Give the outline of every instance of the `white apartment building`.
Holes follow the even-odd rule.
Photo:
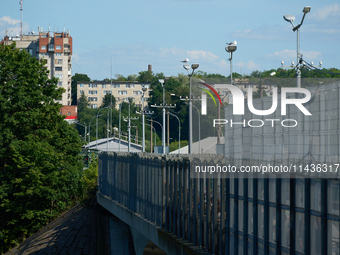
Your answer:
[[[146,106],[149,96],[149,91],[150,85],[149,83],[127,82],[112,82],[106,81],[94,81],[90,82],[77,82],[77,97],[78,101],[82,93],[87,97],[91,108],[98,108],[102,105],[104,96],[107,94],[111,94],[115,97],[116,101],[116,108],[119,108],[119,101],[123,101],[128,102],[128,98],[131,97],[131,99],[135,104],[136,106],[141,107],[143,106],[143,101],[145,102],[144,106]],[[141,89],[146,88],[143,98],[143,93]]]
[[[56,77],[59,79],[58,86],[64,88],[66,92],[62,94],[62,99],[58,102],[64,105],[71,105],[71,76],[72,64],[71,60],[72,50],[72,38],[68,32],[41,32],[37,35],[32,32],[27,35],[17,36],[14,37],[6,35],[1,43],[8,46],[14,42],[16,43],[16,48],[27,50],[31,55],[39,60],[44,59],[47,61],[46,66],[49,71],[49,78]]]

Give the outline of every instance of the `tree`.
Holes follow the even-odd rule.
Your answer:
[[[69,125],[59,113],[61,105],[56,101],[61,98],[64,89],[57,87],[57,78],[48,79],[48,71],[44,66],[45,62],[39,62],[27,52],[18,50],[14,44],[10,46],[0,45],[0,176],[0,253],[4,252],[23,238],[36,231],[73,203],[80,193],[81,163],[78,156],[81,146],[79,136],[76,130]]]
[[[109,93],[110,94],[106,94],[103,99],[103,104],[102,102],[101,108],[106,108],[104,107],[110,106],[111,102],[114,108],[115,106],[116,100],[114,96]]]
[[[76,73],[73,77],[72,75],[71,89],[72,88],[71,94],[72,100],[72,105],[77,105],[77,82],[89,82],[92,80],[85,74],[80,74]]]

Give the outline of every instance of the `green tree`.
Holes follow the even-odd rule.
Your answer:
[[[111,102],[112,102],[113,107],[115,107],[116,100],[114,96],[109,93],[110,94],[106,94],[103,99],[103,104],[102,102],[101,108],[106,108],[104,107],[110,106]]]
[[[72,100],[72,105],[77,105],[77,82],[89,82],[92,80],[85,74],[80,74],[76,73],[73,77],[72,75],[71,89],[72,88],[71,94]]]
[[[57,78],[48,79],[48,71],[44,66],[45,62],[39,62],[27,52],[18,50],[14,44],[10,46],[0,45],[0,176],[0,253],[4,252],[23,238],[36,231],[73,203],[78,197],[80,193],[81,163],[78,155],[81,148],[80,140],[76,130],[69,125],[59,113],[61,105],[56,100],[61,98],[64,89],[57,87]]]

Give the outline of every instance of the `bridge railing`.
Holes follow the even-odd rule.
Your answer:
[[[249,174],[246,179],[233,176],[226,178],[213,178],[206,174],[204,178],[194,178],[190,165],[216,165],[216,161],[221,165],[228,165],[225,159],[216,155],[200,157],[190,156],[165,156],[153,154],[142,154],[103,152],[99,156],[99,192],[159,227],[166,230],[206,251],[215,254],[273,254],[277,253],[288,254],[338,254],[339,249],[340,189],[339,179],[313,178],[259,178]]]
[[[225,199],[220,199],[221,194],[226,195],[217,190],[221,188],[224,189],[226,185],[224,181],[218,184],[216,179],[194,179],[190,178],[189,162],[194,159],[188,157],[168,156],[160,156],[149,154],[134,154],[124,153],[104,152],[99,155],[99,192],[158,226],[175,234],[180,238],[186,240],[207,251],[215,253],[219,250],[224,250],[225,241],[221,242],[219,240],[225,240],[225,221],[222,221],[222,226],[220,226],[220,215],[225,214]],[[223,201],[221,205],[218,205],[219,201]],[[218,208],[223,208],[220,212]]]

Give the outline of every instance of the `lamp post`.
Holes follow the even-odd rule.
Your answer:
[[[300,24],[296,26],[294,26],[295,15],[284,15],[283,18],[288,22],[290,22],[293,27],[293,32],[297,31],[297,57],[296,76],[297,78],[296,85],[299,89],[301,86],[301,76],[300,65],[302,61],[302,54],[300,54],[299,49],[299,29],[303,23],[305,16],[309,11],[310,13],[311,7],[309,6],[305,6],[302,12],[304,13]]]
[[[101,110],[106,109],[110,107],[111,107],[111,105],[106,107],[105,107],[99,110],[96,116],[96,149],[99,149],[97,148],[98,140],[98,118],[100,115],[99,114]]]
[[[162,140],[163,154],[165,154],[165,107],[164,109],[165,103],[165,90],[164,79],[159,79],[158,81],[160,82],[163,89],[163,94],[162,111],[163,117],[162,134]]]
[[[128,152],[130,152],[131,142],[131,120],[135,120],[139,118],[137,117],[138,118],[130,117],[130,109],[131,99],[132,101],[133,97],[128,97],[129,102],[128,115],[128,120],[127,118],[128,122]],[[124,120],[126,120],[125,118]]]
[[[232,85],[232,54],[235,50],[236,52],[237,47],[237,43],[235,40],[234,42],[228,43],[227,42],[227,46],[225,48],[226,51],[230,53],[230,58],[228,59],[230,62],[230,74],[231,80],[230,84]]]
[[[194,105],[191,105],[197,110],[198,116],[198,122],[199,136],[199,153],[197,154],[201,154],[201,146],[200,142],[201,138],[201,134],[200,121],[200,112],[198,108]]]
[[[142,112],[142,152],[145,152],[145,112],[144,105],[145,97],[145,93],[147,89],[145,86],[142,89],[142,94],[143,92],[142,99],[143,97],[142,109],[143,107]]]
[[[182,66],[187,70],[189,78],[189,149],[188,153],[191,154],[192,154],[192,77],[194,73],[195,69],[199,68],[199,64],[193,64],[190,66],[189,64],[185,64],[189,61],[187,58],[183,61],[181,62],[186,63]],[[192,71],[190,74],[190,69],[192,69]]]
[[[168,113],[166,114],[173,116],[178,120],[179,126],[179,136],[178,134],[179,138],[179,145],[178,154],[180,154],[180,129],[181,131],[180,125],[180,121],[178,117],[174,114],[168,111]]]
[[[95,116],[93,117],[92,118],[90,121],[89,128],[89,144],[90,142],[90,131],[91,123],[94,117],[95,118],[97,116]],[[100,114],[99,116],[101,116]]]

